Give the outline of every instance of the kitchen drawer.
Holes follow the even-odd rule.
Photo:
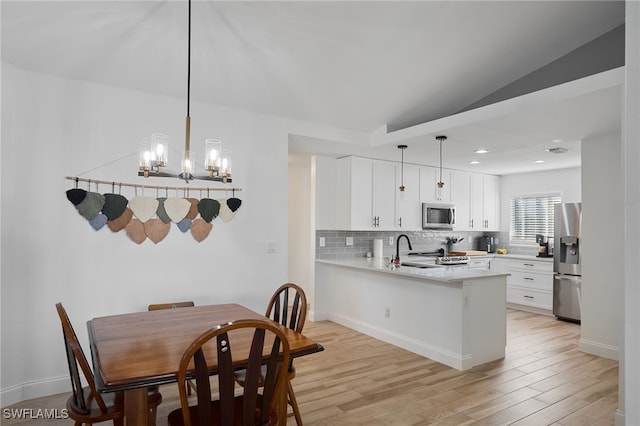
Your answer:
[[[553,290],[553,275],[549,274],[517,270],[510,270],[510,275],[507,280],[508,284],[540,290],[551,291]]]
[[[552,292],[541,291],[517,287],[508,286],[507,289],[507,302],[535,307],[545,309],[552,310],[553,304],[553,297]]]
[[[553,263],[546,261],[525,260],[511,259],[507,259],[507,270],[514,269],[532,271],[540,272],[544,272],[553,273]]]

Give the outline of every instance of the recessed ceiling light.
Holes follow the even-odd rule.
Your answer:
[[[538,164],[546,162],[543,160],[537,160],[533,162],[537,164]]]
[[[564,141],[561,139],[553,139],[552,142],[555,143],[560,143]]]
[[[476,160],[471,160],[473,161],[469,161],[469,164],[473,164],[473,165],[477,164],[481,163],[480,162]]]
[[[482,148],[480,149],[478,149],[474,151],[477,154],[481,154],[488,153],[489,151],[489,150]]]

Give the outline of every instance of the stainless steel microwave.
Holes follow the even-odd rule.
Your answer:
[[[422,203],[422,229],[442,229],[451,230],[455,224],[455,205],[448,204],[444,204]]]

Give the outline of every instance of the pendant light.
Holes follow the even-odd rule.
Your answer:
[[[140,142],[139,176],[148,177],[178,177],[188,183],[192,179],[219,181],[225,183],[232,182],[231,175],[231,151],[227,149],[222,149],[222,142],[215,139],[205,139],[205,151],[204,168],[208,174],[198,175],[195,172],[196,163],[194,154],[190,149],[190,85],[191,63],[191,0],[188,0],[188,7],[187,84],[187,101],[185,131],[185,141],[180,174],[163,169],[168,165],[168,135],[157,133],[152,134],[151,142]]]
[[[409,146],[405,145],[398,145],[397,148],[401,150],[402,155],[401,156],[401,184],[399,187],[400,192],[404,192],[405,191],[404,180],[404,150]]]
[[[436,185],[436,199],[442,200],[442,190],[445,184],[442,180],[442,149],[443,143],[447,138],[446,136],[441,135],[435,137],[439,142],[439,179]]]

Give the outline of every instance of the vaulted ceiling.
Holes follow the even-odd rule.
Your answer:
[[[397,130],[440,120],[563,57],[624,23],[624,2],[612,1],[381,1],[229,2],[193,1],[191,99],[374,134],[385,128]],[[187,52],[187,1],[2,1],[2,60],[35,71],[181,97],[185,97]],[[619,129],[621,85],[609,83],[573,92],[571,96],[550,97],[543,105],[532,104],[479,119],[446,123],[406,136],[411,144],[405,155],[417,162],[432,163],[435,133],[448,134],[448,166],[501,174],[538,169],[579,165],[579,140]],[[351,152],[396,159],[398,137],[385,137],[363,149],[298,136],[292,139],[292,150],[338,155]],[[520,162],[552,144],[551,139],[561,139],[571,152],[561,161],[556,157],[543,166]],[[482,146],[491,150],[480,165],[470,167],[471,150]]]

